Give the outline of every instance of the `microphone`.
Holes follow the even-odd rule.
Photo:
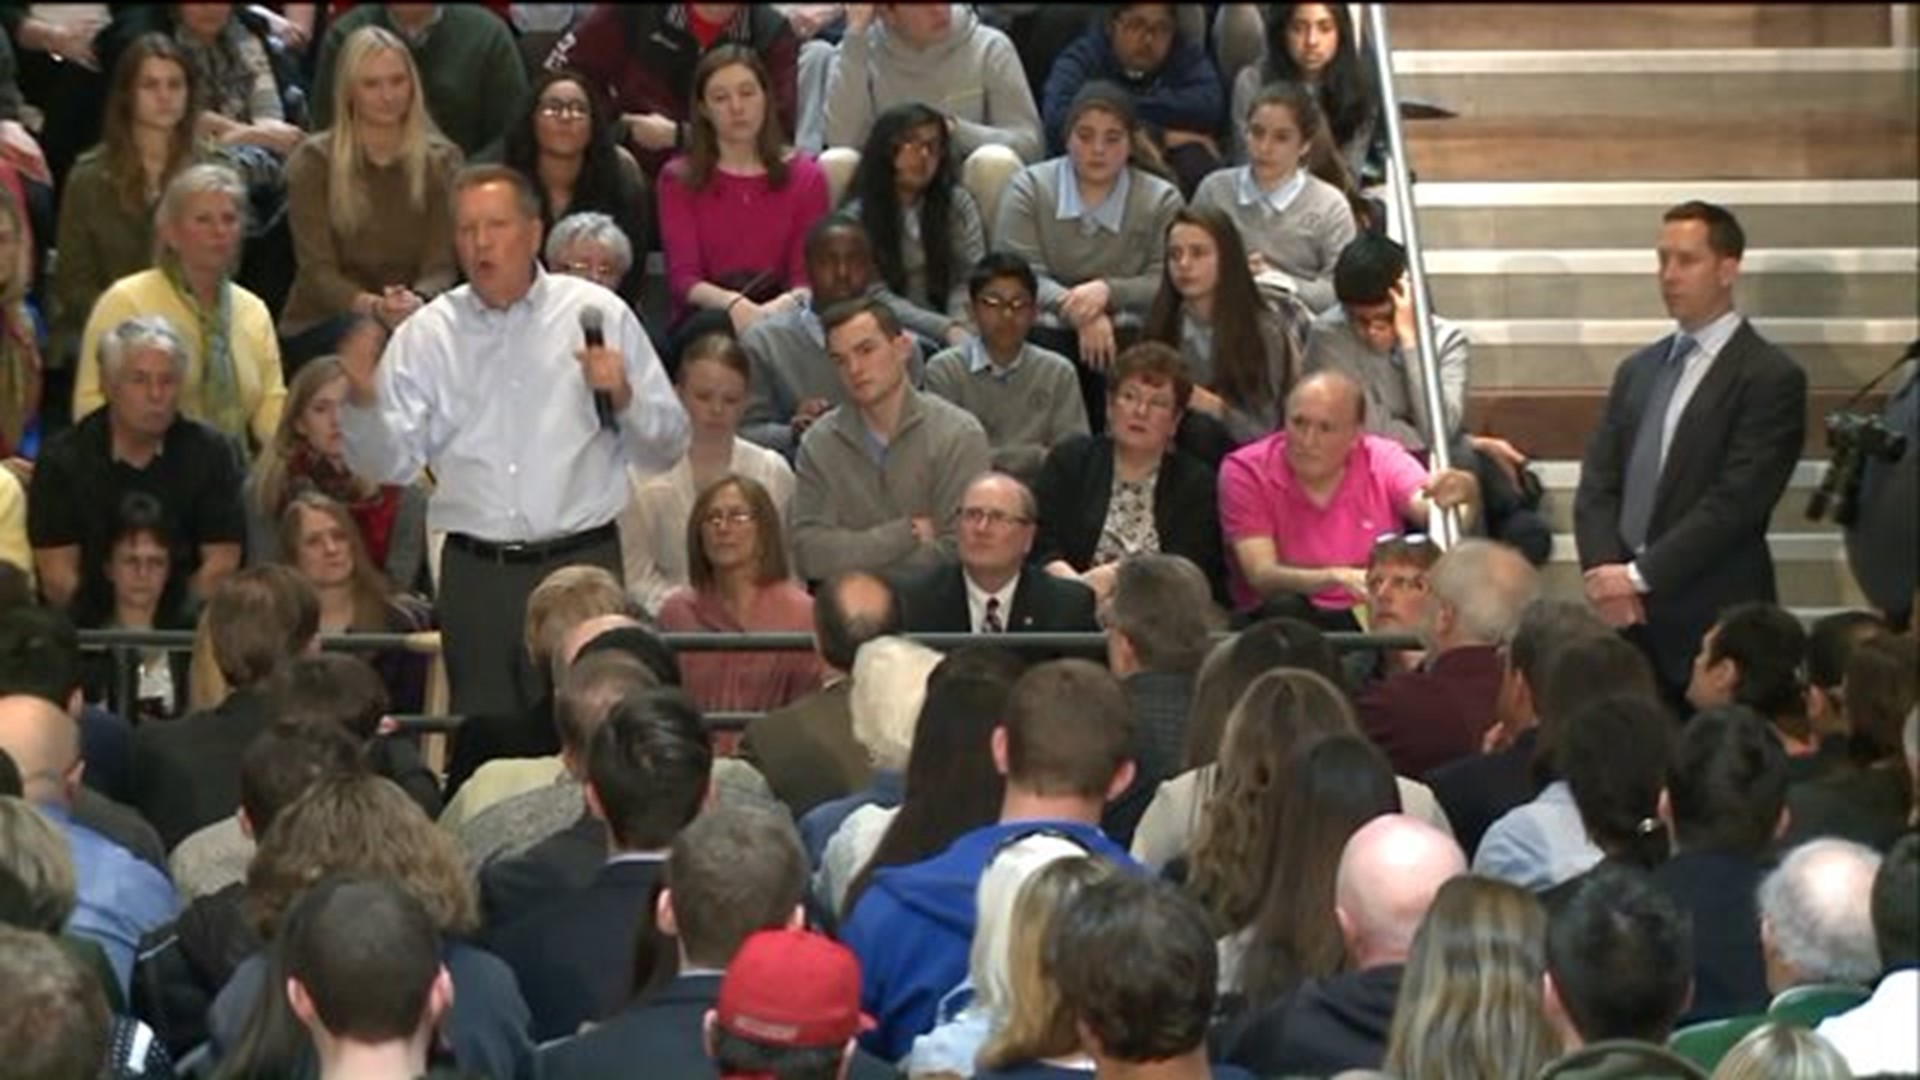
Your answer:
[[[599,308],[588,307],[580,309],[578,316],[586,347],[590,349],[599,349],[605,347],[603,314]],[[595,389],[592,393],[595,411],[601,430],[618,432],[618,422],[610,392]]]

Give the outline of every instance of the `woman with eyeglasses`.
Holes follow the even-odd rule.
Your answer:
[[[783,527],[787,518],[795,482],[791,467],[783,456],[736,435],[747,401],[751,375],[750,361],[741,346],[727,334],[704,334],[686,347],[676,376],[676,390],[689,417],[692,435],[687,453],[666,472],[646,477],[630,470],[633,495],[620,521],[625,579],[629,594],[650,614],[658,616],[668,594],[690,583],[686,524],[698,494],[729,475],[750,478],[768,493]]]
[[[670,593],[661,605],[657,622],[664,631],[718,633],[811,632],[813,625],[813,599],[791,575],[780,516],[766,488],[750,478],[728,474],[701,491],[685,524],[689,585]],[[719,652],[690,650],[679,653],[683,689],[703,711],[771,711],[817,689],[822,675],[817,657],[810,651]]]
[[[1102,599],[1111,593],[1116,562],[1128,555],[1147,550],[1180,555],[1194,562],[1214,585],[1216,597],[1224,596],[1224,570],[1212,469],[1173,443],[1193,389],[1178,351],[1160,342],[1145,342],[1123,351],[1113,367],[1107,400],[1108,431],[1099,435],[1070,437],[1053,447],[1033,488],[1041,513],[1034,551],[1049,572],[1083,581]]]
[[[581,73],[565,69],[547,72],[534,84],[526,113],[506,132],[503,162],[528,178],[540,198],[542,227],[549,235],[560,220],[582,211],[607,214],[621,228],[634,252],[647,252],[652,229],[650,192],[637,160],[618,143],[617,123]],[[631,301],[636,300],[643,283],[643,259],[632,259],[614,291]],[[562,273],[562,268],[549,264],[547,270]]]
[[[968,271],[987,253],[981,213],[971,193],[961,185],[949,146],[947,117],[926,104],[910,103],[889,108],[873,122],[843,208],[860,219],[869,239],[875,268],[885,287],[905,303],[895,309],[909,328],[952,346],[969,339]]]

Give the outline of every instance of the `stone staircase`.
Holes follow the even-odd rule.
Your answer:
[[[1549,579],[1559,591],[1579,588],[1570,520],[1578,460],[1619,360],[1666,331],[1652,251],[1662,209],[1692,197],[1723,203],[1742,217],[1749,243],[1738,294],[1741,309],[1808,369],[1811,387],[1807,455],[1774,516],[1771,534],[1785,603],[1800,608],[1860,602],[1832,526],[1805,521],[1804,506],[1825,465],[1822,416],[1899,355],[1920,328],[1920,84],[1907,4],[1566,5],[1403,4],[1388,8],[1400,94],[1447,105],[1457,118],[1407,124],[1421,234],[1436,310],[1466,325],[1474,343],[1470,426],[1508,436],[1542,461],[1557,538]]]

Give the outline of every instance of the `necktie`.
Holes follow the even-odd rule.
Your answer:
[[[1000,600],[996,597],[989,597],[986,602],[983,623],[983,632],[996,634],[1004,632],[1004,625],[1000,616]]]
[[[1669,355],[1658,368],[1636,432],[1626,472],[1620,517],[1620,536],[1632,552],[1639,553],[1645,547],[1662,465],[1662,443],[1667,413],[1686,358],[1698,344],[1687,334],[1675,335]]]

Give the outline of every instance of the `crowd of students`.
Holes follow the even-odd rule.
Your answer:
[[[1422,392],[1407,258],[1364,188],[1381,175],[1381,101],[1346,5],[704,5],[214,5],[0,9],[19,68],[0,61],[0,242],[0,565],[0,1076],[234,1076],[1126,1076],[1858,1076],[1920,1072],[1916,682],[1907,611],[1800,621],[1739,572],[1766,519],[1667,489],[1723,480],[1769,511],[1799,450],[1806,377],[1733,309],[1744,234],[1725,208],[1686,201],[1659,222],[1663,296],[1679,330],[1625,365],[1581,482],[1582,601],[1540,595],[1551,538],[1521,450],[1466,426],[1470,342],[1454,323],[1431,319],[1439,415]],[[442,627],[457,730],[442,764],[393,718],[425,708],[431,669],[419,653],[318,654],[322,636]],[[1739,380],[1766,381],[1732,424],[1746,453],[1724,478],[1676,418]],[[75,628],[196,630],[193,654],[141,651],[131,681],[79,649]],[[812,651],[669,649],[659,633],[811,632]],[[999,646],[1035,630],[1101,633],[1099,651]],[[1416,647],[1340,648],[1327,634],[1363,628],[1411,635]],[[1472,535],[1444,553],[1422,530],[1441,511]],[[928,630],[981,636],[945,656],[905,636]]]

